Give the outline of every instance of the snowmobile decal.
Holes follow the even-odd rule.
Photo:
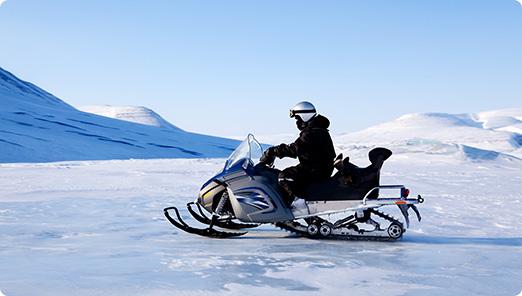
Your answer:
[[[243,204],[252,206],[257,208],[260,210],[264,210],[270,208],[270,206],[264,199],[260,194],[253,192],[240,192],[236,194],[235,195],[235,196],[238,201]]]

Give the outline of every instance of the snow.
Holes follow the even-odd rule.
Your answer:
[[[514,108],[469,114],[425,113],[407,114],[393,121],[374,126],[357,132],[339,135],[334,139],[339,149],[352,152],[358,150],[379,145],[392,148],[395,153],[408,153],[414,151],[431,151],[431,153],[452,154],[457,158],[466,157],[473,159],[478,155],[488,154],[503,158],[517,157],[522,159],[522,136],[521,132],[522,122],[522,108]]]
[[[194,200],[201,185],[222,167],[225,158],[239,141],[185,132],[169,123],[153,111],[144,107],[91,106],[80,111],[45,91],[0,68],[0,189],[0,296],[31,295],[279,295],[426,295],[516,295],[522,288],[522,233],[520,226],[522,207],[522,109],[516,108],[469,114],[424,113],[404,115],[396,120],[353,133],[334,136],[335,148],[360,166],[368,165],[367,152],[375,146],[389,147],[395,154],[383,166],[381,182],[385,184],[405,184],[414,195],[422,194],[426,201],[419,208],[424,219],[420,224],[414,221],[401,242],[328,241],[299,238],[268,225],[252,230],[248,235],[235,239],[209,239],[180,232],[165,221],[162,208],[173,205],[182,206]],[[258,135],[262,143],[277,144],[294,140],[298,134]],[[294,164],[295,160],[276,160],[279,169]],[[392,207],[384,210],[399,217],[398,210]],[[182,209],[182,215],[188,220],[188,212]]]
[[[142,106],[122,106],[100,105],[94,105],[90,106],[84,106],[77,108],[80,110],[89,113],[97,114],[98,115],[122,120],[132,122],[158,127],[169,129],[179,129],[164,119],[158,114],[150,109]]]
[[[507,109],[485,112],[478,113],[475,115],[477,120],[483,123],[484,128],[492,129],[502,131],[517,133],[522,134],[522,108],[514,108],[512,109]]]
[[[173,205],[182,206],[195,198],[200,185],[222,167],[224,159],[172,159],[81,161],[73,162],[0,164],[0,187],[2,191],[0,202],[0,289],[6,295],[211,295],[338,295],[347,291],[353,295],[515,295],[520,292],[522,280],[522,233],[520,222],[522,182],[521,161],[488,160],[470,161],[431,155],[405,153],[393,156],[383,167],[383,183],[403,183],[412,189],[412,194],[423,194],[427,201],[419,207],[424,220],[420,223],[414,221],[401,242],[320,241],[294,237],[269,225],[251,231],[248,235],[237,239],[209,239],[184,233],[172,227],[163,217],[162,208]],[[387,212],[400,216],[396,208],[388,208]],[[353,162],[363,163],[368,160],[354,157]],[[188,219],[187,210],[181,214]]]
[[[0,162],[6,163],[19,162],[46,162],[70,160],[90,160],[147,158],[175,158],[226,157],[237,145],[239,141],[186,132],[167,122],[151,110],[140,107],[123,109],[113,108],[121,114],[126,114],[126,120],[141,121],[149,125],[110,118],[80,111],[34,85],[19,79],[10,73],[0,68],[0,150]]]

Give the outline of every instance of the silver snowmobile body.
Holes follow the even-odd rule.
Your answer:
[[[201,223],[207,224],[208,228],[201,229],[192,227],[183,221],[177,207],[164,208],[165,217],[175,226],[187,232],[205,236],[222,238],[242,235],[247,232],[232,232],[219,230],[215,227],[236,230],[256,227],[267,222],[300,235],[317,238],[325,238],[378,239],[393,240],[401,238],[405,230],[403,223],[376,209],[384,206],[398,205],[407,225],[409,224],[408,210],[412,207],[420,222],[420,215],[415,205],[423,202],[422,197],[408,198],[409,190],[402,185],[379,185],[380,169],[384,161],[391,155],[391,151],[384,148],[376,148],[369,153],[371,164],[368,168],[360,168],[350,163],[349,158],[343,159],[341,154],[336,160],[337,173],[329,179],[311,184],[301,192],[290,208],[285,205],[278,183],[279,170],[255,163],[262,154],[262,147],[250,134],[228,158],[223,169],[203,185],[196,201],[188,204],[187,208],[190,214]],[[343,216],[333,222],[329,218],[350,212],[348,216]],[[376,222],[375,216],[387,224],[385,228],[381,227],[382,222]],[[174,217],[169,214],[171,210],[176,211]]]

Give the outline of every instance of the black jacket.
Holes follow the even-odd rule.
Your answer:
[[[310,121],[300,133],[299,137],[293,144],[280,144],[274,148],[274,155],[280,158],[287,157],[298,158],[300,162],[301,167],[315,173],[321,174],[330,175],[333,169],[333,162],[336,155],[332,140],[328,130],[330,123],[328,119],[322,115],[318,115]]]

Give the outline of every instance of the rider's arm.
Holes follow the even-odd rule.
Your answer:
[[[274,155],[279,158],[289,157],[292,158],[297,158],[298,156],[298,147],[302,146],[302,137],[299,137],[296,141],[290,144],[281,144],[277,146],[274,147]]]

